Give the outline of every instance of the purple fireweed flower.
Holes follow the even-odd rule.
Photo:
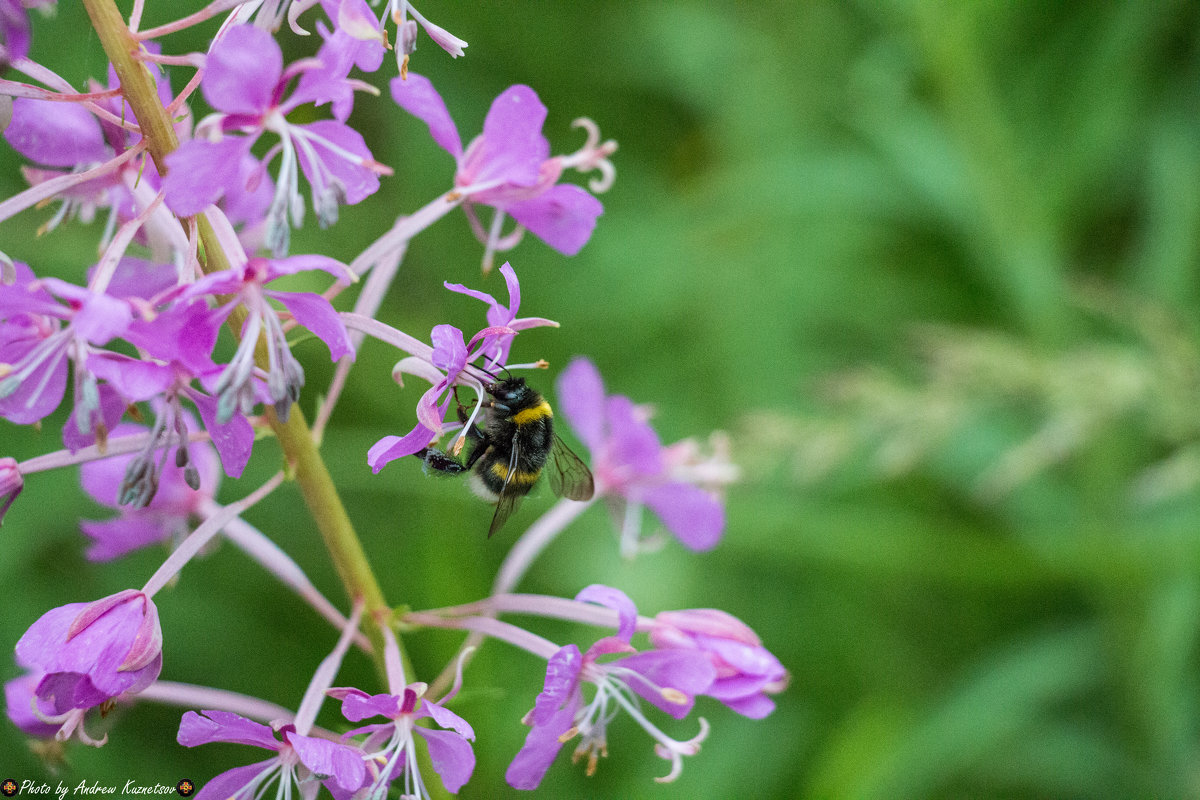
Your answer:
[[[718,609],[692,609],[658,613],[649,632],[650,643],[661,650],[690,650],[706,653],[716,671],[716,681],[703,693],[720,701],[736,712],[749,718],[760,719],[771,713],[776,705],[767,695],[778,693],[786,688],[789,678],[787,671],[773,654],[766,649],[755,632],[732,615]]]
[[[431,332],[433,351],[430,363],[437,369],[445,372],[434,379],[431,388],[424,393],[417,404],[417,424],[411,431],[403,436],[388,435],[377,442],[368,451],[368,463],[376,474],[390,461],[415,453],[424,448],[441,435],[445,418],[453,399],[452,388],[468,362],[468,347],[460,330],[448,324],[434,326]]]
[[[492,252],[516,245],[515,236],[502,241],[499,233],[506,214],[562,254],[575,255],[588,240],[604,207],[594,196],[578,186],[557,183],[565,168],[600,169],[605,177],[591,187],[600,192],[611,183],[612,167],[607,158],[616,148],[615,142],[599,143],[594,124],[587,122],[590,137],[582,150],[570,156],[550,157],[550,147],[541,130],[548,111],[531,87],[520,85],[512,86],[495,99],[484,122],[483,132],[464,149],[457,129],[442,100],[428,79],[416,74],[391,80],[391,93],[396,103],[426,123],[435,142],[456,158],[455,193],[464,198],[477,235],[486,246],[485,269],[490,269]],[[485,233],[474,218],[471,203],[492,206],[496,211],[490,230]]]
[[[534,327],[545,326],[557,327],[559,323],[543,318],[517,318],[521,298],[519,282],[511,265],[507,261],[499,270],[505,280],[509,296],[509,306],[501,305],[492,295],[454,283],[444,283],[446,289],[473,297],[488,304],[487,319],[489,327],[499,329],[505,328],[514,331],[519,331]],[[502,333],[482,339],[484,343],[481,353],[486,359],[484,366],[489,371],[507,363],[510,349],[516,334]]]
[[[606,726],[622,709],[655,739],[655,753],[672,763],[669,774],[657,780],[664,783],[676,779],[682,768],[682,756],[695,754],[708,731],[707,723],[700,719],[701,732],[691,740],[677,741],[666,735],[643,714],[639,697],[679,720],[691,712],[694,696],[705,692],[713,682],[717,673],[706,654],[696,651],[678,650],[637,652],[629,643],[636,623],[636,611],[631,600],[619,590],[594,585],[580,592],[576,599],[600,603],[617,611],[620,619],[618,635],[602,638],[582,654],[574,644],[561,647],[549,660],[543,689],[524,722],[532,726],[524,744],[506,772],[506,781],[516,789],[536,789],[564,743],[577,736],[582,737],[573,757],[587,757],[587,774],[594,774],[599,757],[607,755]],[[595,686],[593,699],[585,704],[582,687],[585,682]],[[600,662],[601,656],[624,654],[614,660]]]
[[[34,691],[40,709],[48,706],[53,713],[44,717],[43,722],[60,725],[60,737],[80,728],[84,711],[125,694],[135,694],[158,678],[162,663],[162,634],[155,605],[146,594],[132,588],[91,603],[74,603],[49,610],[27,630],[16,645],[16,660],[21,667],[41,676]]]
[[[75,425],[86,434],[98,412],[100,401],[96,378],[86,365],[89,355],[124,333],[133,318],[131,307],[126,301],[82,288],[54,278],[36,279],[27,265],[16,262],[16,282],[11,285],[0,284],[0,351],[5,361],[0,363],[0,416],[20,424],[34,423],[57,409],[65,391],[68,359],[76,364],[75,390]]]
[[[259,400],[256,390],[255,351],[260,333],[266,338],[269,365],[265,376],[268,398],[281,420],[286,421],[292,404],[297,401],[304,382],[304,370],[291,353],[277,310],[266,301],[271,298],[283,305],[297,323],[305,327],[325,343],[334,361],[346,356],[353,357],[354,351],[344,324],[327,299],[315,293],[268,290],[264,286],[279,277],[314,270],[322,270],[343,279],[349,268],[333,259],[313,255],[279,259],[251,258],[240,267],[211,274],[179,290],[174,297],[184,303],[203,296],[233,296],[214,311],[213,320],[222,321],[239,305],[248,312],[238,348],[231,362],[220,373],[210,388],[217,401],[217,423],[228,423],[237,411],[248,415]]]
[[[337,798],[347,798],[363,786],[367,774],[360,753],[352,747],[325,739],[299,734],[293,724],[280,725],[277,729],[244,718],[231,712],[208,710],[200,714],[190,710],[183,715],[177,737],[179,744],[190,747],[216,742],[230,742],[262,748],[275,753],[269,760],[227,770],[203,785],[195,800],[249,800],[262,797],[271,783],[277,781],[276,798],[291,798],[293,789],[297,789],[301,798],[312,800],[323,783]]]
[[[404,775],[403,797],[428,798],[429,794],[418,768],[414,733],[424,738],[434,767],[448,792],[455,793],[470,779],[475,765],[475,757],[470,743],[475,737],[472,727],[461,717],[443,706],[457,691],[458,685],[439,702],[423,698],[428,685],[417,682],[404,687],[399,694],[370,694],[354,688],[336,688],[328,690],[327,694],[342,701],[342,714],[353,723],[372,717],[383,716],[391,722],[370,724],[347,732],[343,738],[366,733],[368,737],[358,745],[372,775],[368,789],[362,796],[363,800],[381,800],[386,797],[391,782]],[[417,720],[430,717],[442,730],[416,725]]]
[[[578,358],[571,362],[559,377],[557,391],[561,413],[591,451],[597,494],[607,496],[616,516],[621,520],[623,552],[630,556],[639,549],[641,508],[646,505],[657,515],[665,527],[691,550],[707,550],[717,545],[724,528],[725,520],[723,504],[716,494],[695,484],[721,483],[730,479],[731,469],[720,469],[718,465],[703,473],[691,473],[685,464],[678,463],[676,452],[664,447],[643,414],[628,397],[606,394],[597,368],[588,359]]]
[[[459,382],[472,386],[482,399],[483,386],[473,376],[466,374],[467,365],[485,356],[484,370],[490,372],[504,365],[513,339],[520,330],[541,326],[558,326],[557,322],[541,318],[515,318],[520,302],[520,286],[514,270],[507,262],[501,269],[509,291],[509,307],[501,306],[491,295],[456,284],[445,283],[447,289],[470,296],[488,303],[487,319],[489,324],[465,343],[461,330],[449,325],[436,325],[431,333],[433,352],[431,359],[406,358],[397,364],[393,374],[409,372],[430,380],[432,386],[422,397],[417,406],[417,425],[405,436],[386,436],[375,444],[368,453],[368,462],[376,473],[392,460],[416,453],[438,438],[446,429],[444,421],[453,400],[452,389]],[[464,425],[464,431],[470,428],[481,408],[478,402]]]
[[[5,516],[23,489],[23,478],[18,467],[16,460],[10,457],[0,458],[0,524],[2,524]]]
[[[104,521],[80,520],[81,530],[93,541],[86,554],[89,560],[98,561],[111,560],[139,548],[165,540],[178,541],[189,532],[192,519],[200,515],[205,504],[213,499],[219,483],[220,468],[216,454],[211,445],[198,441],[169,460],[161,453],[158,460],[165,462],[156,477],[156,491],[146,505],[132,508],[121,506],[120,501],[129,488],[125,479],[131,463],[142,456],[131,454],[84,463],[80,468],[80,480],[85,491],[97,502],[110,508],[121,508],[121,516]],[[145,428],[129,423],[117,426],[111,433],[117,437],[147,432]]]
[[[211,48],[201,88],[206,99],[218,113],[198,123],[195,139],[184,143],[166,159],[170,168],[164,183],[167,205],[180,216],[195,215],[229,191],[242,191],[247,187],[239,166],[259,137],[268,130],[281,138],[264,159],[264,164],[281,155],[274,197],[267,212],[266,244],[277,256],[287,252],[290,222],[300,225],[304,207],[299,190],[299,172],[309,181],[313,206],[322,227],[335,223],[339,204],[355,204],[379,189],[378,174],[390,174],[390,170],[374,161],[360,134],[338,120],[320,120],[305,124],[289,123],[287,114],[304,103],[330,99],[329,75],[284,97],[291,80],[305,71],[325,66],[315,60],[297,62],[284,70],[282,51],[270,34],[253,26],[241,25],[229,29]]]

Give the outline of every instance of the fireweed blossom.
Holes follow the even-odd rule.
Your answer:
[[[368,453],[368,463],[376,474],[390,461],[415,453],[428,446],[449,428],[444,423],[454,398],[453,387],[461,383],[472,388],[479,399],[464,425],[464,431],[470,428],[479,412],[485,389],[477,375],[467,369],[481,357],[486,359],[483,369],[488,372],[504,366],[513,339],[519,331],[540,326],[557,327],[558,323],[544,318],[515,318],[520,302],[520,285],[513,268],[507,263],[501,267],[510,296],[508,308],[501,306],[491,295],[448,282],[444,286],[451,291],[467,295],[488,303],[487,325],[466,342],[460,329],[450,325],[436,325],[431,332],[432,354],[428,361],[414,357],[404,359],[397,364],[394,374],[408,372],[428,379],[433,386],[423,394],[417,405],[417,425],[405,436],[387,436],[377,442]]]
[[[93,99],[88,107],[62,102],[20,96],[13,101],[12,118],[3,135],[10,146],[32,163],[21,170],[32,188],[27,194],[36,194],[41,186],[52,180],[60,186],[54,197],[61,202],[55,214],[41,226],[40,231],[55,230],[65,219],[74,218],[89,224],[100,211],[108,210],[100,244],[110,243],[118,223],[128,221],[148,211],[135,234],[136,241],[151,248],[157,257],[166,259],[172,250],[186,250],[186,239],[174,217],[165,209],[152,204],[162,183],[152,160],[144,157],[144,145],[138,132],[127,127],[133,118],[132,109],[115,92],[120,90],[118,78],[110,65],[107,88],[93,81],[90,87]],[[243,222],[256,213],[252,205],[262,203],[260,192],[225,206],[232,222]],[[158,98],[165,107],[172,102],[172,90],[165,74],[154,71]],[[160,48],[154,42],[141,45],[148,56],[159,55]],[[176,123],[176,131],[183,136],[189,131],[189,122],[186,118]],[[18,207],[11,207],[7,213],[15,213]]]
[[[557,323],[541,317],[517,318],[521,298],[519,282],[511,265],[507,261],[499,270],[505,281],[509,297],[509,306],[502,305],[491,295],[481,291],[470,289],[461,284],[446,282],[444,287],[451,291],[469,296],[488,304],[486,315],[489,327],[497,329],[505,328],[514,331],[519,331],[534,327],[545,326],[557,327]],[[486,338],[481,354],[485,357],[484,368],[491,371],[507,363],[510,349],[516,334],[502,333]]]
[[[39,678],[31,693],[36,700],[34,715],[45,724],[59,726],[55,737],[63,739],[75,734],[86,743],[99,745],[104,742],[90,739],[82,727],[85,712],[124,694],[135,694],[158,678],[162,663],[162,635],[156,607],[148,595],[138,590],[126,590],[91,603],[72,603],[48,611],[29,628],[16,645],[17,664]]]
[[[460,658],[454,685],[442,700],[436,701],[423,697],[428,687],[420,682],[405,684],[398,643],[390,629],[384,628],[383,635],[390,694],[371,695],[358,689],[347,687],[329,689],[326,694],[342,701],[342,713],[351,723],[383,715],[390,722],[369,724],[343,734],[343,740],[363,734],[368,734],[358,745],[371,776],[359,800],[382,800],[387,796],[391,782],[403,777],[402,797],[427,800],[430,796],[418,767],[414,733],[425,739],[433,766],[448,792],[456,794],[470,778],[475,766],[475,758],[470,743],[475,737],[473,729],[464,719],[443,706],[461,689],[462,679]],[[442,730],[415,725],[421,718],[431,718]]]
[[[485,246],[484,271],[490,271],[493,252],[514,247],[521,231],[502,238],[501,231],[506,215],[566,256],[575,255],[589,239],[603,207],[593,195],[578,186],[557,183],[565,169],[573,168],[582,171],[600,170],[601,178],[590,183],[593,192],[606,191],[616,175],[608,158],[616,149],[615,141],[600,143],[598,128],[589,120],[575,120],[589,134],[583,148],[573,155],[550,157],[550,144],[541,131],[548,112],[531,87],[514,85],[495,98],[485,120],[483,130],[464,150],[459,133],[443,101],[428,79],[411,72],[406,79],[396,78],[390,83],[393,100],[400,106],[427,124],[433,140],[457,160],[453,194],[462,197],[475,234]],[[473,211],[474,204],[489,205],[496,211],[486,232]]]
[[[321,270],[339,278],[345,278],[347,267],[333,259],[321,256],[295,256],[281,259],[250,258],[240,267],[208,275],[178,290],[176,300],[184,303],[205,296],[233,297],[216,308],[211,321],[220,324],[239,306],[247,311],[240,344],[232,360],[220,373],[210,388],[217,401],[216,421],[220,424],[228,423],[237,411],[248,415],[257,404],[255,350],[261,332],[267,343],[268,365],[265,377],[268,398],[281,420],[286,421],[292,404],[297,401],[305,379],[303,369],[291,352],[277,312],[266,300],[271,299],[283,305],[295,321],[309,330],[326,344],[334,361],[354,353],[345,326],[327,299],[314,293],[269,290],[264,287],[279,277],[313,270]]]
[[[287,253],[290,222],[298,227],[303,221],[304,205],[299,189],[299,173],[303,173],[309,182],[313,207],[322,228],[336,222],[339,204],[356,204],[379,189],[378,174],[390,174],[390,170],[374,160],[359,133],[337,120],[320,120],[305,124],[290,123],[286,116],[297,107],[322,98],[329,90],[286,93],[291,80],[308,70],[323,67],[315,58],[294,63],[285,70],[281,48],[268,33],[254,26],[241,25],[231,28],[210,50],[201,89],[207,102],[219,112],[198,122],[194,139],[184,143],[166,158],[170,168],[164,183],[167,205],[179,216],[195,215],[226,193],[251,190],[239,168],[254,143],[267,131],[280,137],[263,159],[264,165],[280,155],[274,196],[266,214],[266,245],[276,256]]]
[[[724,507],[718,496],[700,485],[725,483],[733,478],[732,468],[719,460],[694,471],[689,463],[680,463],[676,456],[682,452],[692,461],[692,448],[664,448],[645,415],[627,396],[606,395],[600,373],[589,360],[577,357],[561,374],[557,383],[557,393],[562,415],[591,451],[597,495],[607,497],[620,526],[622,553],[630,557],[642,547],[641,509],[647,505],[678,540],[691,550],[709,550],[717,544],[725,527]]]
[[[607,755],[607,725],[623,710],[655,740],[655,753],[672,763],[669,773],[655,781],[668,782],[675,780],[682,770],[682,757],[695,754],[708,733],[708,723],[701,718],[699,735],[683,742],[668,737],[644,715],[639,697],[679,720],[689,715],[696,695],[711,687],[717,673],[705,653],[680,649],[638,652],[629,644],[636,627],[637,614],[634,604],[622,591],[594,584],[580,592],[575,600],[594,602],[617,611],[620,621],[617,635],[599,639],[583,655],[575,644],[562,647],[549,659],[544,685],[525,721],[532,727],[522,748],[506,770],[506,781],[516,789],[535,790],[564,744],[579,735],[573,759],[587,757],[587,774],[594,774],[599,758]],[[591,702],[585,702],[582,688],[585,683],[593,684],[595,691]],[[601,662],[602,657],[620,653],[618,658]]]

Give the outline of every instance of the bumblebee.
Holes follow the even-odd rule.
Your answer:
[[[488,533],[489,538],[499,531],[520,501],[532,488],[544,472],[548,472],[551,487],[557,496],[579,501],[590,500],[594,493],[594,479],[589,469],[553,431],[553,408],[538,392],[526,385],[524,378],[509,378],[485,386],[491,399],[485,404],[486,420],[483,428],[472,427],[466,434],[473,446],[464,464],[438,449],[426,448],[413,454],[422,459],[427,468],[451,475],[469,472],[469,483],[473,491],[482,498],[497,504]],[[460,405],[459,416],[466,423],[464,410]]]

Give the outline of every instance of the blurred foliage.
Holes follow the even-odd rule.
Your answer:
[[[651,784],[664,770],[641,731],[621,720],[610,733],[610,755],[591,780],[561,757],[542,786],[547,797],[1192,797],[1200,795],[1200,491],[1200,314],[1200,6],[1189,2],[927,2],[645,2],[614,3],[489,2],[421,10],[472,44],[458,62],[424,42],[412,67],[435,81],[465,136],[477,131],[492,97],[514,81],[532,84],[551,110],[546,132],[558,153],[576,148],[570,119],[587,114],[619,142],[618,179],[592,242],[568,260],[529,237],[510,256],[522,278],[523,310],[561,320],[562,329],[523,334],[517,355],[549,358],[554,373],[573,352],[592,356],[612,390],[656,405],[664,441],[728,429],[747,478],[729,494],[729,532],[715,552],[692,556],[676,545],[628,564],[617,559],[610,520],[593,510],[550,550],[522,588],[569,595],[593,580],[629,589],[642,610],[721,606],[750,623],[793,673],[772,717],[752,723],[702,701],[714,732],[674,785]],[[507,541],[484,541],[488,511],[454,484],[422,478],[416,465],[399,463],[372,477],[363,454],[381,434],[408,430],[419,387],[396,391],[387,375],[396,354],[367,344],[324,444],[328,460],[391,599],[425,608],[484,595]],[[265,576],[225,547],[189,569],[159,603],[166,634],[166,677],[221,686],[293,705],[335,636]],[[100,569],[83,562],[75,519],[100,514],[68,475],[33,475],[1,534],[0,567],[11,587],[0,627],[9,646],[43,610],[140,583],[162,555],[148,552]],[[360,103],[353,120],[397,177],[329,230],[298,235],[292,249],[349,258],[394,220],[448,187],[452,165],[420,125],[387,103]],[[184,752],[173,741],[178,711],[144,706],[119,712],[105,749],[67,748],[65,779],[204,780],[250,758],[244,748],[216,745]],[[477,729],[478,770],[462,797],[515,796],[495,783],[525,734],[519,722],[541,685],[542,665],[494,645],[481,651],[457,708]],[[469,328],[480,308],[441,289],[443,279],[477,285],[480,249],[457,214],[416,240],[381,317],[418,336],[445,320]],[[46,272],[78,277],[92,256],[95,231],[63,230],[37,241],[27,232],[50,212],[36,211],[0,226],[0,248]],[[79,86],[105,63],[78,7],[66,2],[35,30],[35,52]],[[246,516],[293,554],[332,598],[341,596],[294,494],[285,488]],[[55,448],[61,412],[40,431],[0,427],[3,453],[21,458]],[[408,638],[421,674],[438,670],[458,640],[433,631]],[[0,730],[0,765],[14,777],[46,773],[9,727]],[[242,484],[226,481],[221,498],[239,497],[276,468],[277,452],[264,440]],[[300,346],[312,389],[329,380],[320,343]],[[16,159],[0,155],[3,195],[20,188]],[[550,499],[531,497],[509,528],[530,523]],[[339,682],[370,681],[369,666],[352,658]],[[589,641],[594,632],[551,626],[546,635]],[[148,3],[151,22],[179,12],[179,4]],[[691,736],[694,719],[667,730]]]

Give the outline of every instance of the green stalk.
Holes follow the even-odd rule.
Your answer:
[[[302,411],[294,405],[286,423],[280,421],[270,407],[265,416],[272,428],[349,597],[365,600],[365,632],[374,647],[374,657],[381,676],[384,672],[381,626],[391,624],[392,614],[326,466],[321,457]],[[129,30],[113,0],[83,0],[94,27],[121,83],[124,96],[130,105],[160,175],[167,172],[165,157],[179,145],[167,111],[158,99],[154,78],[147,66],[135,57],[140,46]],[[202,250],[202,268],[206,274],[228,269],[231,265],[206,218],[202,215],[197,218]],[[238,308],[228,321],[236,337],[240,331],[245,312]],[[257,362],[262,368],[267,366],[265,339],[260,339],[256,350]]]

